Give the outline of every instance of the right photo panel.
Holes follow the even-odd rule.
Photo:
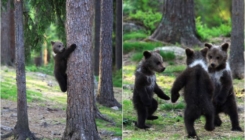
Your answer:
[[[223,1],[201,0],[157,0],[153,1],[147,0],[123,0],[123,91],[122,97],[123,115],[123,140],[168,140],[197,139],[206,140],[215,139],[240,140],[244,139],[244,97],[245,93],[244,80],[244,49],[245,45],[244,40],[244,0],[229,0]]]

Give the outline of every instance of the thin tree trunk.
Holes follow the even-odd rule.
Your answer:
[[[158,27],[151,36],[150,38],[156,40],[162,41],[170,43],[179,43],[184,46],[190,47],[197,46],[201,45],[201,43],[196,36],[195,18],[194,11],[194,0],[180,0],[182,1],[176,0],[165,0],[163,6],[163,16],[161,22]]]
[[[66,122],[66,126],[65,131],[62,138],[64,140],[76,139],[81,140],[96,140],[100,139],[98,133],[95,121],[94,106],[94,95],[93,72],[93,66],[92,57],[93,51],[92,34],[94,6],[94,1],[81,0],[77,3],[76,0],[66,0],[66,28],[67,46],[69,46],[76,43],[77,47],[75,50],[70,56],[67,63],[68,88],[67,93],[68,97],[67,99]]]
[[[10,1],[12,0],[8,0],[6,5],[2,5],[1,8],[5,10],[2,10],[1,15],[1,64],[6,65],[12,65],[10,52]],[[5,8],[2,8],[3,7]]]
[[[100,44],[100,22],[101,24],[100,20],[101,20],[100,18],[101,14],[100,16],[101,12],[101,0],[95,0],[94,3],[95,1],[94,5],[95,3],[95,24],[94,43],[95,43],[94,46],[94,73],[97,77],[99,74],[99,60]]]
[[[23,15],[22,16],[23,10],[23,0],[15,0],[14,5],[15,3],[15,36],[16,56],[16,71],[17,91],[18,95],[17,100],[17,122],[14,128],[13,132],[9,133],[14,135],[15,139],[22,140],[26,140],[27,138],[32,139],[30,140],[35,139],[34,135],[30,132],[28,120],[27,106],[26,93],[25,64],[25,57],[24,44]],[[7,134],[8,135],[2,136],[0,137],[5,138],[8,136],[12,136]]]
[[[112,38],[113,18],[113,1],[111,0],[101,0],[101,18],[100,43],[100,69],[99,74],[100,76],[99,81],[99,85],[97,97],[97,101],[101,104],[108,107],[116,106],[121,107],[121,106],[114,97],[113,89],[112,76]]]
[[[118,70],[122,68],[122,0],[117,0],[116,3],[116,13],[117,11],[116,16],[117,14],[116,19],[116,54],[115,52],[116,56],[116,69]]]
[[[244,77],[244,0],[232,0],[232,24],[231,43],[230,58],[230,62],[233,78],[243,79]]]

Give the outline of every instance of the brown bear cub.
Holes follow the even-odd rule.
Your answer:
[[[59,84],[60,88],[62,92],[66,92],[67,90],[67,76],[66,72],[67,66],[67,60],[70,54],[75,50],[76,46],[77,45],[73,44],[68,48],[66,48],[64,47],[62,42],[56,41],[57,42],[51,41],[52,47],[53,48],[55,64],[54,69],[54,73],[55,77]]]
[[[186,49],[187,63],[187,67],[176,79],[171,90],[171,100],[173,103],[177,101],[180,95],[179,92],[184,86],[184,99],[186,103],[186,107],[184,113],[184,121],[185,125],[188,135],[189,138],[192,138],[197,137],[196,132],[194,128],[194,124],[195,120],[199,118],[202,115],[204,115],[206,120],[205,129],[209,131],[211,131],[215,129],[214,124],[214,108],[212,102],[213,86],[210,78],[208,74],[207,64],[205,58],[208,50],[209,49],[205,48],[200,51],[194,51],[190,49]]]
[[[153,114],[156,110],[158,106],[158,105],[157,101],[153,98],[153,94],[156,93],[159,98],[167,100],[171,99],[159,88],[159,87],[156,82],[156,79],[155,72],[162,72],[166,69],[163,65],[163,60],[159,52],[154,51],[152,52],[146,51],[143,53],[144,57],[142,61],[141,61],[137,67],[135,74],[135,82],[133,94],[133,103],[137,113],[137,121],[135,124],[138,128],[145,129],[150,127],[145,124],[146,119],[150,120],[154,120],[159,118],[157,116],[153,116]]]
[[[219,113],[225,112],[224,113],[229,115],[231,121],[232,127],[231,131],[242,131],[241,127],[239,126],[239,122],[237,108],[234,91],[233,90],[232,75],[229,64],[227,61],[227,55],[229,44],[225,43],[219,47],[209,44],[206,43],[205,46],[209,49],[207,54],[208,68],[209,74],[212,80],[214,87],[213,103],[215,108],[215,126],[220,126],[222,123],[221,118],[220,120]]]

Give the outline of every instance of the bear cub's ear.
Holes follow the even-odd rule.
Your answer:
[[[147,59],[150,57],[151,57],[151,52],[147,51],[144,51],[143,54],[146,60]]]
[[[226,52],[227,52],[229,45],[228,43],[223,43],[225,44],[221,45],[221,49]]]
[[[208,48],[206,47],[204,48],[201,50],[200,50],[204,58],[205,56],[206,58],[207,51],[208,53]]]
[[[208,43],[206,43],[203,45],[209,49],[213,48],[212,47],[212,45]]]
[[[56,43],[53,41],[51,41],[51,44],[54,45]]]
[[[188,48],[187,47],[186,51],[185,51],[187,56],[190,57],[194,55],[194,51]]]

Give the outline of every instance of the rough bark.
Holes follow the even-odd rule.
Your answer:
[[[161,21],[159,25],[150,38],[170,43],[179,43],[184,46],[191,47],[195,46],[199,46],[202,44],[201,43],[196,36],[195,18],[194,11],[194,0],[180,0],[182,1],[176,0],[165,0],[163,6],[163,16]]]
[[[94,73],[97,77],[99,74],[99,59],[100,43],[100,22],[101,24],[100,20],[102,19],[100,19],[101,7],[100,9],[101,4],[101,0],[95,0],[94,3],[95,1],[94,5],[95,3],[95,26],[94,41],[95,45],[94,43]]]
[[[244,77],[244,0],[232,0],[232,26],[231,39],[230,58],[230,64],[232,72],[233,78],[243,79]]]
[[[94,1],[90,1],[82,0],[79,1],[75,0],[66,0],[66,28],[67,46],[70,46],[71,44],[75,44],[78,46],[68,59],[67,67],[68,85],[67,95],[66,126],[62,139],[65,140],[75,139],[82,140],[96,140],[100,139],[98,133],[96,126],[95,120],[94,109],[94,96],[93,73],[93,65],[92,61],[93,51],[92,33],[94,8]]]
[[[1,13],[1,64],[6,65],[12,65],[10,51],[10,1],[12,0],[8,0],[6,5],[2,5],[1,8],[3,9]]]
[[[121,106],[114,97],[113,89],[112,76],[112,38],[113,18],[113,1],[111,0],[101,0],[101,20],[100,39],[100,67],[99,74],[100,76],[99,81],[99,85],[97,97],[97,101],[101,104],[108,107],[116,106],[121,107]]]
[[[25,68],[25,61],[24,36],[23,31],[24,33],[23,26],[23,15],[22,17],[23,9],[23,0],[16,0],[14,1],[15,9],[15,33],[16,59],[16,71],[17,91],[17,122],[15,126],[13,131],[6,135],[0,137],[4,138],[4,137],[10,136],[13,134],[15,139],[21,140],[32,139],[30,140],[35,139],[34,135],[31,132],[29,128],[28,117],[27,109],[26,90]]]
[[[117,0],[116,3],[116,16],[117,14],[116,19],[116,54],[115,52],[116,56],[116,69],[118,70],[122,68],[122,0]]]

